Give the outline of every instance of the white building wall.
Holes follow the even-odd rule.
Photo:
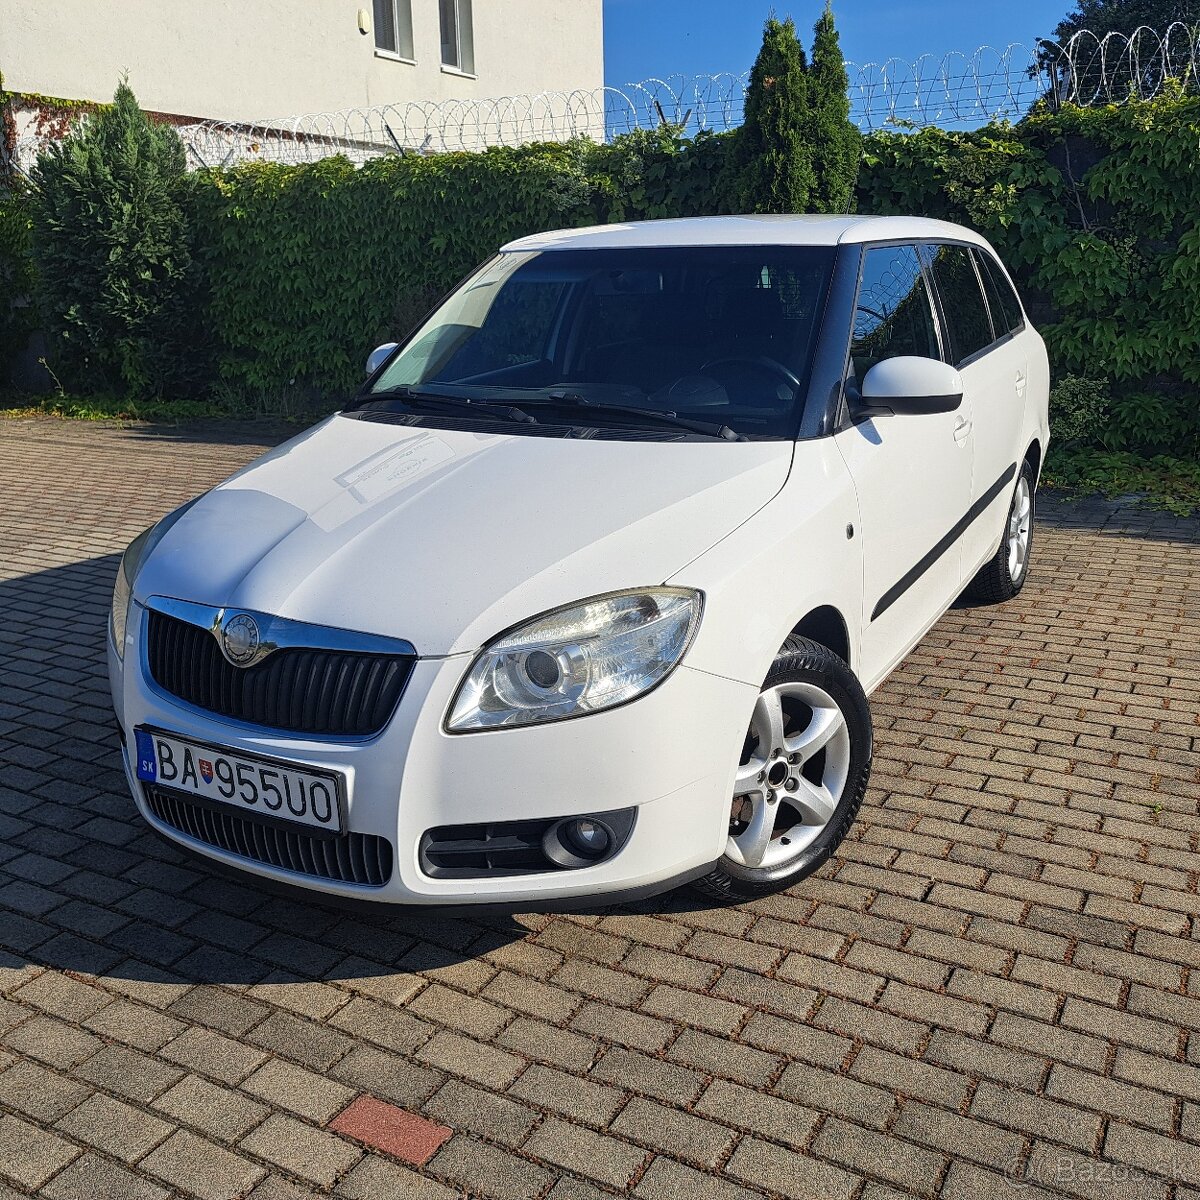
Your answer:
[[[442,68],[437,0],[412,0],[414,64],[376,54],[374,34],[360,30],[360,16],[371,17],[371,0],[185,0],[0,0],[0,68],[7,90],[81,100],[109,100],[124,71],[145,110],[212,120],[247,122],[290,115],[420,101],[481,98],[597,88],[603,84],[602,0],[473,0],[475,77]]]

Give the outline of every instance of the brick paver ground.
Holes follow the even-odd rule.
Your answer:
[[[147,523],[254,456],[272,436],[218,429],[192,434],[9,420],[0,432],[0,1197],[304,1197],[585,1198],[622,1192],[646,1199],[1006,1197],[1016,1176],[1029,1196],[1197,1198],[1200,1190],[1200,774],[1200,525],[1107,503],[1044,503],[1029,587],[1007,608],[952,610],[874,699],[878,756],[858,829],[832,865],[788,894],[719,910],[682,895],[592,915],[491,917],[401,911],[367,916],[277,898],[180,856],[138,822],[120,771],[104,676],[103,633],[117,553]]]

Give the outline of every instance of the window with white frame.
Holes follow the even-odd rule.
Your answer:
[[[474,75],[475,69],[473,39],[472,0],[439,0],[442,60],[443,66]]]
[[[381,52],[410,60],[414,58],[411,0],[373,0],[375,41],[376,49]]]

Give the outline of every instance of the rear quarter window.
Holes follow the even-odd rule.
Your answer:
[[[969,248],[963,245],[935,245],[929,247],[932,260],[932,270],[950,340],[952,362],[959,364],[989,346],[995,339],[989,312]]]
[[[1015,332],[1021,328],[1024,320],[1020,304],[1014,289],[997,261],[988,253],[976,249],[975,253],[997,336]]]

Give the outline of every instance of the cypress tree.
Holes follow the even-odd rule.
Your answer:
[[[814,182],[811,194],[811,208],[813,212],[843,213],[852,212],[861,152],[861,133],[849,118],[848,78],[829,0],[824,11],[814,28],[815,37],[808,77],[808,111],[804,129],[805,139],[811,149]]]
[[[737,136],[737,160],[739,167],[741,205],[745,211],[759,213],[802,213],[808,210],[814,181],[811,152],[804,130],[809,85],[805,55],[791,18],[781,22],[772,15],[765,24],[762,47],[752,70],[745,102],[745,118]]]
[[[83,118],[67,137],[42,154],[30,175],[34,254],[44,308],[51,320],[51,355],[55,368],[92,393],[113,389],[138,399],[186,386],[187,345],[194,340],[200,314],[188,311],[188,293],[192,272],[185,218],[180,202],[185,170],[185,151],[174,129],[149,121],[126,82],[119,84],[112,103]]]

